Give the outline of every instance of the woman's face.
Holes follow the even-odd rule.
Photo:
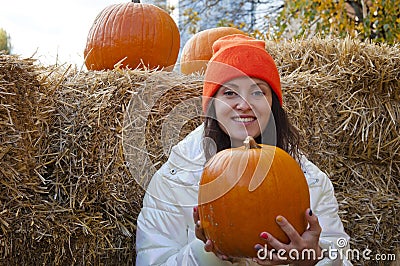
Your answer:
[[[216,118],[222,130],[231,137],[232,147],[238,147],[243,145],[243,142],[247,136],[258,137],[266,127],[270,118],[272,101],[272,92],[270,87],[267,82],[259,79],[243,76],[229,81],[222,85],[215,95],[214,105],[215,105]]]

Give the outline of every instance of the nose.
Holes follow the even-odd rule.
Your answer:
[[[246,98],[242,97],[238,97],[238,100],[235,106],[236,109],[239,110],[246,110],[251,109],[251,106],[249,102]]]

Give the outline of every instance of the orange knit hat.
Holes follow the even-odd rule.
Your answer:
[[[213,47],[213,55],[207,66],[203,88],[203,96],[202,105],[204,113],[206,114],[210,98],[214,96],[223,83],[242,76],[247,76],[253,78],[257,78],[266,81],[277,96],[282,106],[282,95],[279,72],[272,57],[268,53],[265,49],[265,42],[240,34],[236,34],[223,37],[214,42]]]

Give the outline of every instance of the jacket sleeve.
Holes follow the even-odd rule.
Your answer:
[[[178,183],[167,176],[166,167],[162,167],[153,177],[147,189],[143,202],[143,207],[137,220],[136,243],[136,249],[137,253],[136,262],[138,266],[149,265],[225,265],[225,262],[221,261],[212,253],[204,252],[204,243],[195,237],[194,228],[194,222],[192,216],[193,206],[197,205],[197,189],[191,185],[186,185],[180,182]]]
[[[326,255],[317,265],[352,265],[346,256],[346,252],[349,248],[349,237],[344,230],[342,222],[338,214],[338,204],[334,192],[334,188],[329,178],[319,168],[309,161],[306,161],[303,165],[303,169],[308,183],[310,192],[311,208],[313,212],[318,218],[322,230],[319,243]]]

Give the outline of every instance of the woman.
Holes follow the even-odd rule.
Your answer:
[[[233,265],[276,265],[294,263],[300,265],[330,265],[339,264],[350,265],[337,243],[340,238],[348,243],[349,237],[344,231],[342,223],[338,215],[338,205],[334,195],[333,187],[328,177],[298,151],[299,138],[295,129],[290,124],[282,107],[282,95],[279,74],[273,59],[266,51],[264,42],[241,35],[230,35],[217,40],[213,46],[214,54],[207,67],[203,89],[203,110],[206,115],[204,123],[192,132],[172,149],[169,159],[154,175],[147,189],[143,202],[143,207],[137,221],[136,247],[137,253],[136,265]],[[274,145],[283,149],[297,159],[305,174],[309,186],[311,209],[305,210],[305,216],[309,224],[308,228],[302,235],[298,234],[284,217],[278,216],[276,220],[278,224],[291,240],[288,246],[280,242],[267,232],[260,232],[260,243],[254,246],[254,250],[260,250],[267,244],[269,249],[286,250],[285,254],[272,253],[256,258],[229,258],[223,254],[214,254],[211,241],[207,240],[202,229],[197,210],[197,200],[199,183],[203,167],[206,161],[217,152],[228,148],[242,146],[244,140],[249,134],[259,143]],[[296,258],[288,255],[291,250],[299,251],[311,250],[315,256]]]

